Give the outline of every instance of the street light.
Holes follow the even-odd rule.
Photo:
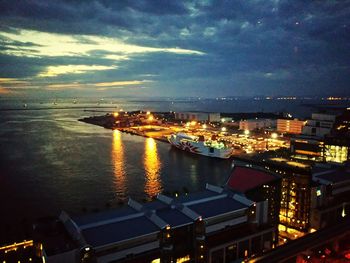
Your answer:
[[[270,138],[273,139],[277,139],[278,138],[278,134],[276,133],[272,133],[270,137],[271,138],[267,137],[266,142],[267,140],[266,145],[266,150],[269,150],[269,144]]]
[[[277,139],[278,135],[277,133],[272,133],[271,136],[272,139]]]

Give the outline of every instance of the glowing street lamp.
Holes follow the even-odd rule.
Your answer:
[[[207,127],[206,123],[205,125],[204,123],[202,126],[203,129],[206,129]]]
[[[250,133],[250,131],[249,130],[245,130],[244,133],[247,137]]]
[[[119,115],[119,113],[118,112],[114,112],[113,115],[114,117],[118,117]]]
[[[147,111],[146,115],[150,115],[151,114],[150,111]]]
[[[227,131],[226,127],[222,127],[221,130],[222,132],[226,132]]]
[[[272,139],[277,139],[278,135],[277,133],[272,133],[271,136]]]
[[[154,117],[152,115],[148,117],[148,119],[149,121],[153,121],[154,119]]]

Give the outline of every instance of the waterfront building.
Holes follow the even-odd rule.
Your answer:
[[[305,121],[303,121],[296,119],[290,120],[292,119],[277,119],[277,132],[281,133],[296,134],[301,134],[304,126],[305,125]]]
[[[220,113],[200,112],[175,112],[175,119],[180,120],[187,121],[191,121],[210,122],[220,122],[221,120]]]
[[[268,119],[251,119],[247,120],[243,120],[239,122],[239,129],[242,130],[246,130],[251,131],[256,130],[269,128],[276,127],[276,120]]]
[[[68,238],[75,247],[64,246],[62,250],[58,249],[62,239],[51,243],[43,238],[43,255],[46,262],[155,262],[229,262],[239,259],[244,260],[270,249],[276,244],[277,237],[274,228],[269,224],[266,217],[268,205],[265,201],[255,202],[242,195],[217,186],[207,185],[206,190],[201,192],[186,195],[174,198],[159,194],[156,200],[146,204],[142,204],[130,199],[127,207],[79,217],[71,217],[66,212],[61,213],[58,222],[62,227],[63,237]]]

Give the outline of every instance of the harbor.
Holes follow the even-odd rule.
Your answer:
[[[108,113],[104,115],[84,118],[78,120],[88,123],[119,131],[133,135],[141,136],[169,143],[169,136],[180,133],[190,136],[193,140],[197,141],[201,138],[206,141],[218,141],[232,148],[232,156],[239,156],[256,152],[262,152],[270,150],[274,150],[285,149],[289,147],[289,137],[280,136],[274,131],[272,127],[268,127],[253,132],[247,129],[243,130],[239,127],[240,120],[245,117],[258,119],[257,115],[262,118],[267,117],[278,118],[278,115],[270,113],[230,114],[197,112],[194,114],[184,113],[164,112],[135,111],[131,112],[117,111],[119,112]],[[210,115],[216,116],[211,121]],[[231,117],[226,117],[234,115],[235,119]]]

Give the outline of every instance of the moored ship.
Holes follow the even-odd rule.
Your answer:
[[[214,138],[210,140],[205,140],[203,136],[192,136],[187,134],[181,133],[176,133],[168,137],[169,143],[179,149],[190,152],[196,154],[212,157],[227,159],[227,158],[231,157],[233,149],[224,143],[219,141]]]

